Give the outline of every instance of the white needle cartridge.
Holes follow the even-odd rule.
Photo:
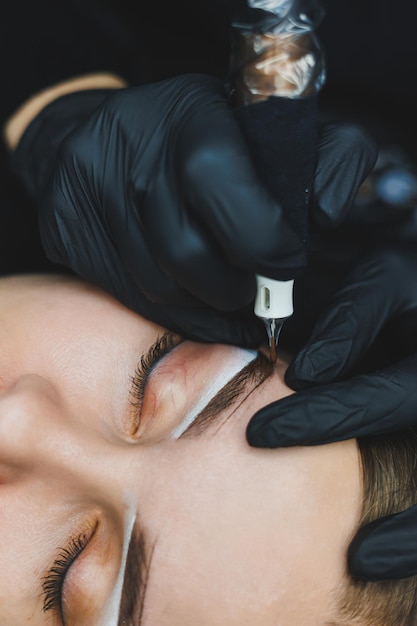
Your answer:
[[[257,287],[257,293],[254,308],[255,315],[263,320],[267,329],[270,357],[271,361],[275,364],[276,358],[276,352],[280,331],[285,320],[293,314],[293,290],[294,280],[280,281],[257,275],[256,277]]]

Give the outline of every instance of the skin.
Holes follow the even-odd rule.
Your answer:
[[[144,533],[149,570],[142,626],[278,626],[320,626],[331,617],[333,594],[345,579],[346,549],[358,523],[362,493],[358,452],[354,440],[319,447],[264,450],[248,447],[244,429],[256,409],[291,392],[282,382],[286,364],[279,360],[272,376],[233,405],[200,435],[172,440],[170,434],[222,369],[240,369],[248,355],[236,347],[181,343],[159,363],[147,383],[138,434],[132,436],[132,407],[129,397],[131,380],[139,358],[164,330],[141,318],[101,291],[74,279],[55,276],[8,277],[0,281],[0,624],[56,625],[64,623],[55,609],[44,613],[41,580],[70,538],[83,533],[92,538],[67,573],[63,589],[65,626],[116,624],[109,601],[119,575],[128,524],[136,517]]]

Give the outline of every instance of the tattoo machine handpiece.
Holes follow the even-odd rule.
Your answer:
[[[234,17],[232,25],[232,50],[228,85],[236,116],[253,158],[255,167],[269,192],[281,209],[286,222],[299,237],[303,246],[307,247],[309,208],[316,163],[318,140],[317,111],[317,95],[325,81],[325,66],[323,50],[314,32],[325,14],[318,0],[246,0]],[[257,296],[255,302],[255,314],[263,320],[266,326],[271,360],[275,361],[279,335],[284,321],[293,314],[293,292],[294,280],[304,267],[292,267],[285,270],[278,269],[273,277],[257,276]]]

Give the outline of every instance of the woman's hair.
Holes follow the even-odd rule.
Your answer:
[[[361,457],[364,489],[364,497],[360,527],[378,518],[399,512],[417,503],[417,430],[408,430],[376,437],[359,439],[358,443]],[[350,578],[337,600],[337,619],[333,626],[417,626],[417,575],[403,580],[368,582]]]

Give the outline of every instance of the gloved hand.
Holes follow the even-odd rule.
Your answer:
[[[414,239],[413,245],[402,243],[401,247],[383,247],[371,253],[354,267],[341,287],[330,300],[327,309],[317,324],[307,345],[298,353],[286,372],[286,381],[297,393],[269,405],[256,413],[248,424],[247,439],[252,446],[273,448],[300,445],[316,445],[356,437],[382,434],[417,425],[417,252]],[[407,577],[417,573],[417,506],[398,515],[376,521],[360,530],[350,548],[349,559],[350,571],[354,576],[368,580],[381,580]],[[378,369],[370,370],[379,361]]]
[[[14,154],[14,168],[38,203],[41,238],[48,258],[99,285],[141,315],[192,339],[232,343],[253,347],[264,341],[265,330],[251,310],[255,292],[255,272],[282,280],[292,276],[304,265],[306,252],[297,236],[287,225],[278,206],[267,193],[256,174],[221,81],[206,75],[185,75],[157,83],[114,91],[100,90],[74,93],[54,101],[29,125]],[[375,146],[360,131],[328,128],[322,135],[316,181],[316,213],[336,221],[349,209],[357,189],[376,159]],[[327,185],[330,176],[335,185]]]

